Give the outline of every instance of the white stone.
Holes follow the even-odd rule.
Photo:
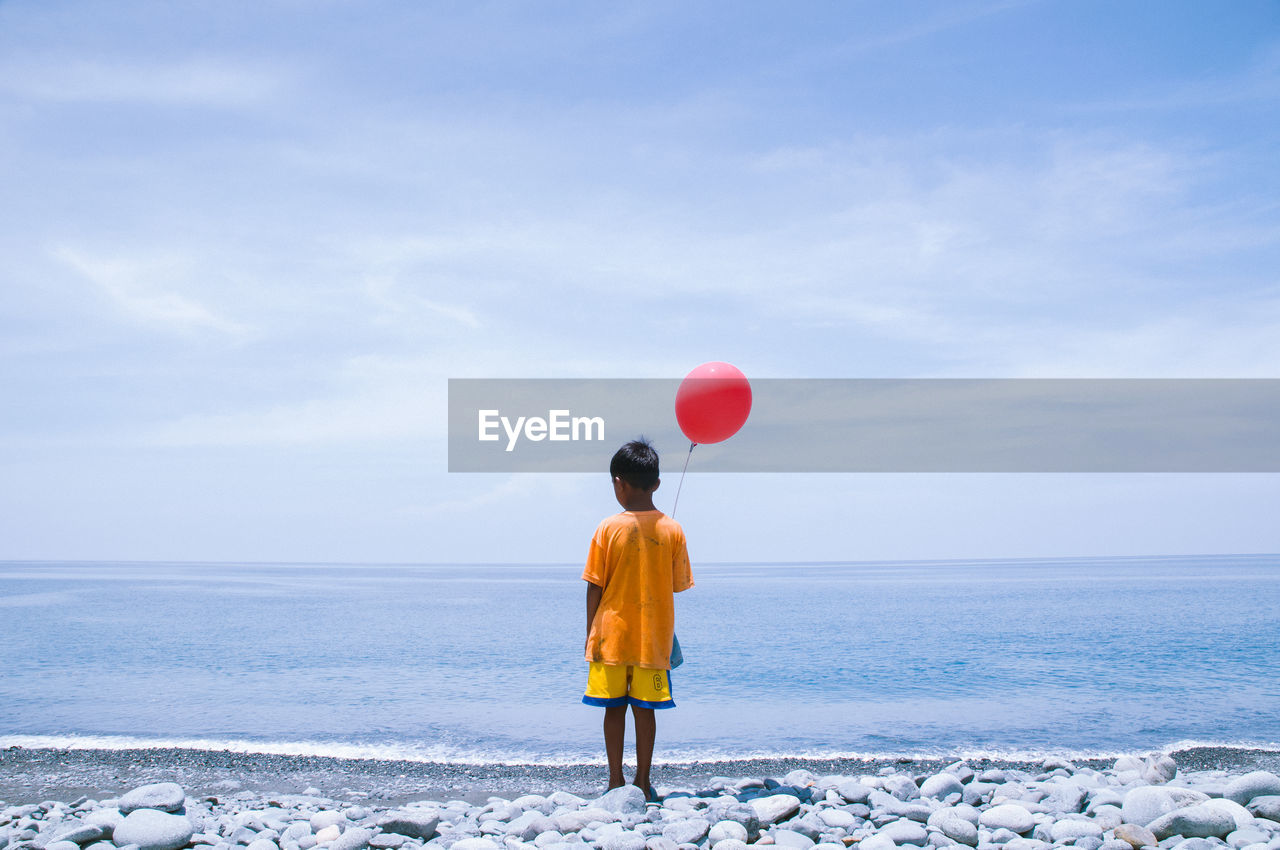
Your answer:
[[[1224,837],[1235,829],[1235,821],[1231,815],[1221,810],[1200,804],[1175,809],[1146,825],[1158,839],[1163,840],[1173,835],[1181,835],[1188,838]]]
[[[909,844],[922,845],[926,842],[928,834],[924,826],[911,820],[900,819],[885,825],[877,833],[889,837],[896,844]]]
[[[440,821],[440,812],[429,809],[410,809],[406,808],[386,813],[376,824],[383,831],[425,841],[430,839],[436,834]]]
[[[1118,758],[1114,764],[1112,770],[1116,772],[1140,772],[1145,766],[1144,762],[1139,758],[1126,755]]]
[[[963,795],[964,786],[960,779],[951,773],[945,772],[928,777],[919,787],[919,796],[928,798],[943,799],[952,794]]]
[[[954,808],[945,808],[932,813],[927,822],[929,826],[937,830],[954,842],[971,846],[976,846],[978,842],[978,830],[976,824],[970,821]]]
[[[1087,795],[1086,790],[1074,781],[1066,780],[1061,780],[1052,783],[1047,786],[1049,793],[1048,797],[1044,799],[1043,803],[1052,810],[1063,813],[1079,813],[1084,806]]]
[[[1124,823],[1114,829],[1114,835],[1116,839],[1124,841],[1136,850],[1141,847],[1154,846],[1158,840],[1151,831],[1144,826],[1130,823]]]
[[[844,829],[848,829],[854,826],[858,820],[854,815],[847,811],[837,808],[822,808],[817,813],[817,817],[828,827]]]
[[[816,776],[811,772],[805,769],[797,769],[788,773],[782,780],[782,784],[800,788],[808,787],[816,784],[817,780]]]
[[[921,796],[921,791],[912,778],[908,776],[897,775],[886,777],[883,782],[884,790],[900,800],[905,801],[917,799]]]
[[[696,844],[708,835],[710,824],[704,819],[700,817],[692,817],[687,819],[675,821],[665,826],[662,830],[662,837],[672,841],[677,844]]]
[[[980,813],[979,821],[981,825],[993,829],[1006,829],[1019,834],[1025,833],[1031,830],[1035,824],[1034,818],[1030,811],[1024,807],[1016,804],[1008,803],[994,806]]]
[[[66,840],[57,840],[50,842],[44,846],[43,850],[80,850],[80,846],[74,842]]]
[[[143,808],[129,812],[115,829],[113,841],[119,848],[129,844],[137,844],[140,850],[175,850],[187,844],[196,830],[187,816],[172,814],[150,808]]]
[[[854,804],[866,804],[873,789],[866,785],[855,780],[848,780],[838,784],[836,791],[847,803]]]
[[[877,833],[864,839],[857,845],[860,850],[896,850],[896,845],[890,837]]]
[[[473,838],[464,838],[452,844],[449,850],[499,850],[499,845],[488,839],[475,837]]]
[[[1231,780],[1224,789],[1223,797],[1245,806],[1255,797],[1280,795],[1280,778],[1274,774],[1266,771],[1255,771]]]
[[[1090,820],[1062,819],[1054,822],[1051,828],[1051,835],[1054,843],[1064,843],[1073,842],[1080,838],[1101,838],[1103,830],[1098,824]]]
[[[367,828],[354,826],[347,829],[337,838],[330,843],[329,850],[362,850],[367,847],[370,840],[375,834],[374,830]]]
[[[181,810],[185,801],[185,793],[180,785],[170,782],[148,784],[134,789],[119,797],[118,808],[123,815],[144,808],[170,812]]]
[[[596,800],[591,806],[620,814],[645,812],[646,800],[644,792],[639,788],[633,785],[624,785],[609,791]]]
[[[1232,800],[1223,798],[1215,798],[1200,804],[1224,812],[1231,816],[1235,824],[1236,829],[1247,829],[1254,825],[1255,817],[1241,804]]]
[[[97,825],[105,828],[107,837],[112,835],[116,826],[123,820],[123,816],[117,807],[104,807],[93,810],[86,815],[83,820],[87,824]]]
[[[800,808],[800,801],[797,797],[787,794],[777,794],[752,800],[749,804],[762,824],[775,824],[793,816]]]
[[[1203,802],[1209,798],[1201,792],[1190,789],[1165,786],[1140,786],[1129,791],[1125,796],[1122,808],[1122,814],[1125,822],[1145,826],[1175,809]]]
[[[1280,821],[1280,795],[1264,795],[1254,797],[1245,808],[1257,817],[1273,821]]]
[[[1165,753],[1153,753],[1146,759],[1146,769],[1141,773],[1145,780],[1154,784],[1160,784],[1170,781],[1176,776],[1177,768],[1176,763]]]
[[[646,837],[634,831],[624,831],[618,834],[605,838],[601,844],[602,850],[646,850]],[[634,788],[636,786],[622,786]],[[640,793],[643,798],[643,792]]]
[[[813,839],[799,832],[788,829],[776,829],[772,833],[775,845],[779,847],[792,848],[796,850],[809,850],[816,844]]]
[[[1016,837],[1003,844],[1004,850],[1047,850],[1052,846],[1047,842],[1033,838]]]
[[[582,798],[565,791],[556,791],[546,798],[548,802],[556,808],[567,807],[577,808],[582,806],[586,801]]]
[[[332,825],[336,825],[345,824],[348,819],[344,812],[336,810],[322,810],[312,815],[309,820],[309,823],[313,833],[318,833],[322,830]]]
[[[742,840],[731,838],[726,838],[716,842],[712,846],[712,850],[748,850],[749,846]]]
[[[1096,823],[1105,831],[1111,830],[1120,825],[1124,821],[1120,807],[1114,805],[1104,804],[1092,810],[1091,815]]]
[[[707,837],[713,847],[723,840],[732,839],[746,843],[748,836],[748,832],[745,826],[735,821],[729,820],[722,820],[710,827]]]
[[[1230,846],[1238,848],[1260,843],[1265,844],[1269,839],[1269,835],[1260,830],[1254,829],[1239,829],[1229,834],[1225,839]]]
[[[77,846],[96,841],[108,835],[109,831],[104,825],[72,820],[69,824],[58,829],[55,841],[45,845],[46,850],[54,843],[61,842],[70,843]]]

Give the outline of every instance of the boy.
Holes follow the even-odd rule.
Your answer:
[[[655,799],[650,784],[650,767],[656,731],[654,709],[673,708],[669,672],[674,633],[674,594],[694,586],[682,527],[654,507],[652,496],[659,484],[659,457],[651,445],[643,439],[625,444],[611,459],[610,470],[615,496],[624,511],[601,521],[592,539],[583,578],[586,582],[587,636],[584,654],[589,665],[588,683],[583,703],[605,707],[603,726],[611,789],[624,785],[622,758],[627,706],[631,706],[636,732],[637,772],[633,783],[651,800]]]

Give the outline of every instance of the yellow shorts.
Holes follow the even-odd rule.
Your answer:
[[[582,702],[589,705],[610,707],[630,705],[644,708],[659,709],[676,707],[672,696],[669,671],[624,665],[609,665],[589,661],[588,683]]]

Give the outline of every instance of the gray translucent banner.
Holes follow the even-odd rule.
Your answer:
[[[753,379],[753,407],[745,426],[726,442],[696,447],[692,469],[705,472],[1280,472],[1280,379]],[[620,444],[644,434],[663,455],[665,471],[681,460],[690,443],[679,431],[674,410],[678,379],[454,379],[449,381],[449,471],[454,472],[607,472],[610,457]]]

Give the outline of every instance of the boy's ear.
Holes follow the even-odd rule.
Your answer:
[[[657,490],[661,482],[660,478],[655,481],[653,485],[648,492],[651,493]]]

